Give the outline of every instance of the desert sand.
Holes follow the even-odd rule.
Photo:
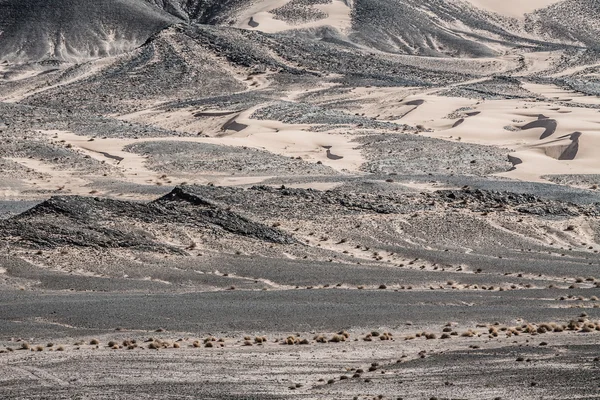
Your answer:
[[[115,3],[51,0],[43,7],[33,0],[5,0],[0,18],[0,268],[0,398],[13,399],[333,399],[589,399],[598,397],[600,325],[600,99],[597,7],[588,1],[311,0],[161,1],[125,0]]]
[[[547,7],[559,2],[561,0],[530,0],[526,1],[512,0],[501,1],[493,0],[466,0],[479,8],[485,9],[499,14],[516,18],[523,18],[525,14]]]

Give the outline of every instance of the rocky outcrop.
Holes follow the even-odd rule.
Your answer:
[[[168,232],[170,227],[186,230],[212,230],[221,235],[227,233],[251,238],[272,243],[290,244],[296,242],[294,238],[279,230],[254,221],[177,187],[170,194],[150,203],[143,203],[77,196],[66,196],[54,197],[17,216],[0,222],[0,240],[7,241],[35,248],[55,248],[65,246],[107,248],[134,248],[142,250],[186,254],[183,250],[175,246],[161,242],[156,233]]]

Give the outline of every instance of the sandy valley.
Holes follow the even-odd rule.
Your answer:
[[[80,0],[0,0],[0,399],[600,399],[600,112],[599,6],[592,0],[483,1],[415,0],[126,0],[114,3]]]

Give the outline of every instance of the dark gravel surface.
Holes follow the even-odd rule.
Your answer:
[[[408,134],[388,134],[384,135],[368,135],[355,140],[361,144],[361,149],[367,160],[360,168],[367,173],[411,175],[423,173],[434,174],[450,174],[483,176],[510,170],[512,166],[508,159],[509,150],[496,147],[460,143]]]
[[[264,331],[277,332],[332,331],[357,327],[402,326],[409,320],[422,325],[443,323],[448,319],[470,325],[483,321],[499,321],[505,324],[518,317],[530,321],[568,321],[574,314],[573,309],[548,307],[559,302],[540,298],[538,291],[524,291],[505,293],[500,296],[495,292],[472,293],[444,292],[394,292],[375,290],[357,291],[341,290],[304,290],[293,291],[233,291],[214,293],[160,294],[151,295],[143,294],[58,293],[36,294],[11,291],[0,293],[3,323],[0,332],[3,337],[17,336],[24,331],[20,321],[27,325],[36,319],[42,319],[27,330],[29,336],[49,335],[48,329],[59,335],[78,335],[113,331],[117,327],[151,331],[162,327],[175,332],[179,331],[203,333],[214,332],[241,332]],[[592,319],[600,318],[600,311],[589,310]],[[546,295],[560,295],[562,291],[548,291]],[[74,328],[65,328],[64,323]]]
[[[278,155],[262,150],[252,148],[189,142],[182,142],[156,141],[126,146],[126,150],[147,157],[146,165],[151,169],[161,173],[218,174],[232,173],[236,175],[250,175],[255,176],[268,175],[338,175],[337,171],[322,164],[310,163],[297,158]]]

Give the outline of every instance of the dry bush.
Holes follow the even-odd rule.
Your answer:
[[[293,345],[297,343],[298,341],[299,340],[295,337],[290,335],[285,339],[284,344],[291,345]]]
[[[326,337],[323,335],[318,335],[313,338],[317,343],[326,343],[327,341]]]
[[[329,339],[329,342],[337,343],[346,341],[346,338],[342,335],[336,335],[338,334],[334,335]]]
[[[595,330],[595,326],[594,324],[593,328],[588,325],[590,324],[587,324],[583,326],[579,332],[584,333],[590,333],[594,331]]]
[[[574,320],[570,320],[567,326],[568,331],[569,330],[578,330],[580,327],[580,323]]]

